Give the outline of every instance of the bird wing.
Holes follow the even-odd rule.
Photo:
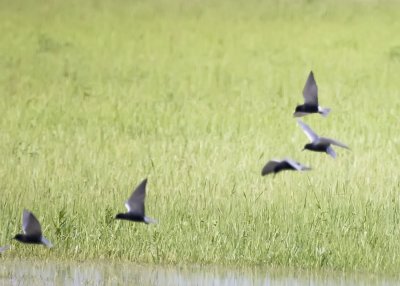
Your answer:
[[[268,161],[266,165],[263,167],[262,172],[262,176],[264,176],[268,174],[273,172],[275,167],[280,163],[282,162],[275,160],[271,160],[269,161]]]
[[[294,168],[299,171],[306,170],[310,170],[311,168],[293,160],[289,158],[285,158],[285,161],[289,164]]]
[[[144,202],[146,193],[146,189],[147,179],[144,179],[136,188],[133,192],[129,199],[125,202],[125,205],[129,213],[133,213],[144,216],[145,212]]]
[[[319,138],[317,134],[306,124],[301,120],[299,119],[297,119],[297,121],[300,126],[311,142],[313,142],[317,140]]]
[[[25,209],[24,208],[22,220],[22,224],[23,232],[27,235],[42,235],[41,226],[39,222],[36,217],[32,213]]]
[[[313,72],[311,71],[308,77],[305,85],[303,91],[303,95],[305,103],[306,104],[311,105],[318,106],[318,90],[315,79],[314,78]]]
[[[335,145],[343,148],[350,149],[347,145],[336,140],[329,138],[322,137],[318,140],[322,143]]]
[[[336,153],[332,147],[330,146],[329,146],[326,151],[331,157],[335,159],[336,157]]]

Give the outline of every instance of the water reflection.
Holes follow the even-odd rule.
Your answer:
[[[175,285],[219,285],[223,286],[242,285],[366,285],[397,285],[398,281],[385,280],[380,277],[370,277],[328,273],[311,274],[292,271],[270,271],[260,268],[239,269],[195,266],[191,267],[174,267],[146,266],[126,263],[122,264],[101,262],[95,263],[60,263],[12,260],[0,261],[0,285]]]

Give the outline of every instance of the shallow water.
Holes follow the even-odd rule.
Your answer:
[[[310,273],[295,271],[281,271],[264,269],[260,267],[254,268],[237,268],[215,267],[208,266],[204,267],[197,266],[183,267],[168,267],[140,265],[126,263],[86,262],[70,262],[66,263],[12,260],[0,260],[0,285],[129,285],[237,285],[364,285],[398,285],[399,281],[385,279],[381,277],[338,273]]]

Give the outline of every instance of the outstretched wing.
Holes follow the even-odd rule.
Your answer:
[[[129,213],[133,213],[144,216],[145,212],[144,202],[146,193],[147,178],[146,178],[139,184],[133,192],[129,199],[126,201],[125,205]]]
[[[299,171],[307,170],[311,170],[311,168],[293,160],[289,158],[285,158],[285,161],[289,164],[294,168]]]
[[[336,140],[329,138],[321,137],[320,139],[319,137],[319,142],[327,144],[330,144],[338,146],[343,148],[350,149],[347,145]]]
[[[315,79],[314,78],[313,72],[311,71],[308,77],[305,85],[303,91],[303,95],[305,104],[309,105],[318,106],[318,90]]]
[[[268,162],[267,163],[263,168],[261,173],[263,177],[264,176],[266,175],[274,172],[274,168],[279,164],[281,163],[280,161],[272,160]]]
[[[311,142],[313,142],[317,140],[319,138],[317,134],[306,124],[301,120],[299,119],[297,119],[297,121],[300,126]]]
[[[25,209],[24,208],[22,220],[22,224],[23,232],[27,235],[36,235],[40,236],[42,235],[41,226],[39,222],[35,216],[29,211]]]

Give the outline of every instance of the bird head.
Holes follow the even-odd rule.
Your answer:
[[[18,241],[23,241],[23,235],[22,234],[18,234],[14,236],[13,239],[17,240]]]
[[[115,219],[122,219],[123,218],[123,214],[122,213],[118,213],[115,217]]]

